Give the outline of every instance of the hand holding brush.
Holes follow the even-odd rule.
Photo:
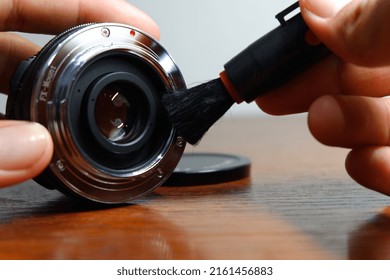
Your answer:
[[[292,67],[292,75],[287,74],[287,79],[280,79],[283,75],[279,67],[283,65],[298,52],[293,52],[284,59],[278,59],[279,55],[271,56],[273,49],[276,54],[283,43],[276,45],[267,52],[266,58],[283,64],[269,64],[269,71],[255,71],[242,80],[231,77],[232,73],[247,73],[244,68],[231,69],[229,62],[222,73],[222,77],[186,91],[165,96],[165,105],[174,125],[190,143],[197,143],[210,126],[235,102],[255,100],[259,107],[268,113],[279,115],[308,111],[309,128],[315,137],[324,144],[352,149],[346,160],[347,172],[360,184],[385,194],[390,195],[390,176],[389,119],[390,103],[387,98],[380,98],[390,93],[390,40],[388,34],[390,23],[390,0],[300,0],[301,15],[295,16],[304,20],[319,40],[332,50],[332,54],[325,57],[317,56],[312,65],[307,64],[302,68]],[[315,48],[324,48],[315,42],[306,30],[303,42]],[[287,29],[294,17],[276,29]],[[188,93],[187,101],[181,103],[181,109],[176,106]],[[190,102],[191,110],[187,110],[186,102]],[[229,81],[222,81],[225,75]],[[269,82],[270,87],[262,87]],[[302,64],[298,58],[297,65]],[[213,101],[219,93],[218,100]],[[258,47],[266,48],[266,44]],[[298,53],[303,50],[299,48]]]
[[[290,13],[299,8],[299,3],[297,2],[276,16],[281,25],[259,39],[224,65],[225,70],[221,72],[219,78],[184,91],[164,96],[163,102],[172,122],[182,136],[191,144],[196,144],[204,134],[234,103],[251,102],[260,96],[278,87],[292,79],[329,54],[328,49],[319,42],[311,32],[304,21],[300,13],[288,20],[285,19]]]

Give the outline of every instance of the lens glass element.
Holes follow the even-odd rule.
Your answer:
[[[107,85],[98,95],[95,104],[95,118],[98,128],[106,139],[112,142],[119,143],[130,142],[139,137],[143,130],[146,121],[145,114],[148,115],[145,111],[145,103],[139,89],[133,85],[123,82],[114,82]]]

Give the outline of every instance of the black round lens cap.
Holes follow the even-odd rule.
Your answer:
[[[182,157],[178,165],[168,180],[164,184],[163,186],[194,186],[216,184],[240,180],[250,176],[250,168],[251,164],[250,160],[245,157],[235,155],[207,153],[185,153]]]

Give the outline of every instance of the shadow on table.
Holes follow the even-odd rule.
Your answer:
[[[349,250],[349,259],[358,260],[386,260],[390,259],[390,207],[388,207],[380,214],[361,226],[355,231],[351,233],[348,244]]]

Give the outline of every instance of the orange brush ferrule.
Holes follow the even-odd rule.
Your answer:
[[[240,95],[234,86],[231,82],[225,70],[219,74],[219,75],[222,82],[225,88],[233,100],[238,104],[242,103],[244,100]]]

